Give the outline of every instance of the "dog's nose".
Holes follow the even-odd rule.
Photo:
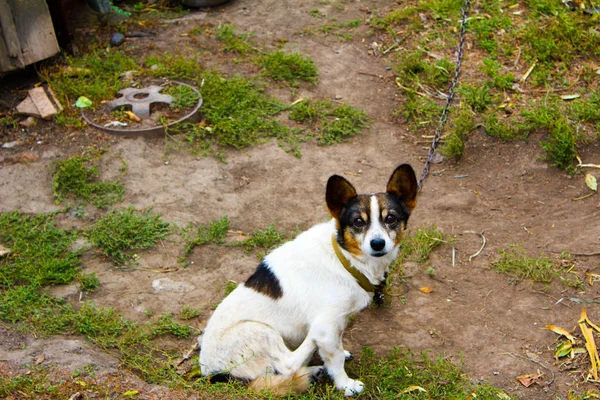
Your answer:
[[[374,251],[380,251],[384,249],[386,243],[384,239],[378,238],[379,239],[374,239],[370,241],[370,245]]]

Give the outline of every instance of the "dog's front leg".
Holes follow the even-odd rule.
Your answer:
[[[364,389],[364,384],[358,380],[350,379],[346,373],[344,367],[346,357],[346,353],[343,348],[342,337],[343,330],[339,327],[321,325],[313,329],[315,342],[319,350],[319,353],[324,362],[324,365],[328,373],[333,379],[338,390],[344,390],[345,396],[352,396],[361,393]]]

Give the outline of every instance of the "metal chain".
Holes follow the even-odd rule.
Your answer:
[[[464,52],[463,53],[466,31],[467,18],[470,8],[470,0],[465,0],[464,4],[461,10],[462,14],[458,48],[457,50],[455,74],[450,85],[446,103],[444,107],[429,150],[427,159],[418,182],[419,191],[421,190],[423,182],[429,173],[430,164],[435,154],[435,151],[441,139],[441,134],[448,118],[448,112],[455,95],[455,89],[458,83]]]

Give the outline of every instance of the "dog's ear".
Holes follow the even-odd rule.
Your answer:
[[[390,178],[387,185],[387,192],[392,194],[398,197],[404,201],[408,209],[412,211],[416,205],[416,198],[418,190],[418,185],[415,173],[412,167],[408,164],[402,164],[395,169]]]
[[[357,192],[351,183],[344,178],[338,175],[333,175],[328,179],[326,190],[326,203],[330,213],[335,219],[339,220],[343,209],[348,205],[349,201],[357,196]]]

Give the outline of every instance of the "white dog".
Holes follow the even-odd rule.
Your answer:
[[[324,363],[324,368],[334,381],[336,388],[349,396],[363,392],[364,383],[349,378],[344,369],[345,358],[351,355],[343,349],[342,336],[349,318],[368,306],[377,290],[384,284],[390,264],[397,258],[402,232],[416,204],[417,182],[411,165],[404,164],[396,168],[388,181],[386,192],[359,196],[354,187],[343,177],[334,175],[329,178],[326,190],[326,201],[332,220],[315,226],[268,254],[258,266],[254,273],[244,284],[240,284],[215,310],[201,338],[200,365],[203,376],[225,373],[235,378],[250,382],[250,387],[259,390],[267,389],[279,395],[307,390],[311,377],[323,367],[306,367],[317,348]]]

